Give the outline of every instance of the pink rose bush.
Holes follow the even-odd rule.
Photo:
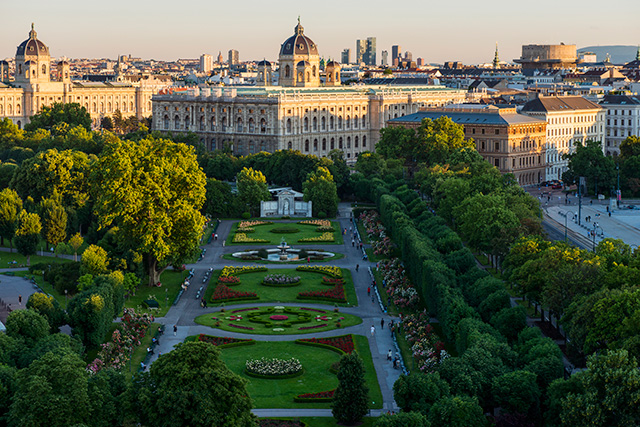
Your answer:
[[[411,351],[419,369],[423,372],[433,372],[439,363],[446,359],[449,355],[444,348],[444,344],[439,339],[433,328],[429,323],[429,317],[425,310],[417,314],[413,314],[405,316],[402,324],[407,342],[411,345]]]
[[[414,308],[419,302],[419,297],[418,292],[409,279],[403,266],[398,258],[393,258],[389,260],[383,260],[379,262],[378,267],[384,281],[385,289],[394,305],[400,308]]]

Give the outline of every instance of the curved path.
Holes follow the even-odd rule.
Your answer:
[[[351,270],[359,305],[350,307],[341,307],[339,311],[361,317],[364,321],[360,325],[329,331],[296,335],[255,335],[225,331],[196,324],[194,320],[198,315],[220,311],[219,307],[202,308],[196,295],[205,273],[209,268],[220,269],[226,265],[252,265],[246,262],[236,262],[223,259],[223,255],[256,246],[223,246],[234,221],[222,221],[217,232],[220,238],[204,246],[207,250],[205,257],[200,262],[186,266],[196,271],[191,285],[183,295],[177,305],[171,307],[165,316],[155,320],[166,325],[165,333],[150,362],[151,364],[161,354],[171,351],[175,345],[181,342],[188,336],[204,333],[210,335],[243,338],[250,338],[261,341],[291,341],[299,338],[326,337],[352,333],[368,337],[370,349],[383,398],[383,409],[369,411],[373,417],[388,411],[398,412],[398,408],[393,398],[393,384],[402,372],[393,368],[391,362],[387,361],[387,352],[394,347],[388,325],[392,318],[396,323],[398,319],[383,313],[378,302],[367,295],[367,288],[372,283],[369,268],[375,268],[375,264],[362,259],[362,253],[351,245],[351,237],[345,236],[343,245],[312,245],[316,248],[344,254],[345,258],[321,264],[334,265]],[[332,416],[330,409],[275,409],[253,409],[254,413],[259,416],[276,416],[301,417]],[[340,215],[337,219],[343,229],[351,226],[351,207],[347,204],[341,203],[339,207]],[[301,306],[324,309],[331,308],[331,305],[315,304],[277,303],[280,305]],[[234,308],[258,306],[272,306],[276,303],[261,303],[251,302],[246,304],[233,304]],[[296,264],[260,264],[270,268],[288,268],[295,269]],[[373,324],[376,329],[375,335],[371,336],[370,329]],[[382,318],[385,323],[384,329],[380,329]],[[173,332],[173,325],[177,325],[177,334]],[[357,264],[361,265],[358,271],[354,270]]]

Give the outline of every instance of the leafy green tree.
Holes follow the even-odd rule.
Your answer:
[[[239,171],[240,170],[238,157],[237,158],[231,154],[216,150],[203,158],[207,161],[202,165],[207,177],[223,181],[232,181]]]
[[[91,245],[86,248],[82,255],[81,264],[81,274],[86,275],[86,274],[95,275],[105,274],[108,270],[109,261],[107,252],[102,247],[95,245]]]
[[[30,118],[30,123],[25,125],[25,131],[33,131],[39,129],[44,129],[51,130],[56,124],[65,123],[72,127],[79,125],[84,127],[88,131],[90,131],[92,122],[90,115],[84,107],[77,103],[60,103],[56,102],[50,106],[43,106],[40,111]]]
[[[129,272],[125,274],[124,275],[123,286],[125,290],[134,295],[135,295],[135,291],[136,291],[141,282],[140,278],[139,278],[133,273]]]
[[[87,380],[89,375],[86,369],[86,364],[78,355],[71,352],[57,353],[49,352],[34,362],[27,368],[20,371],[17,375],[17,386],[9,416],[9,426],[39,426],[64,427],[81,423],[89,423],[90,407],[87,390]]]
[[[336,184],[339,197],[343,196],[349,192],[349,182],[350,170],[345,160],[344,151],[335,149],[328,152],[328,158],[331,159],[332,163],[328,168],[332,175]]]
[[[7,425],[7,417],[16,387],[16,376],[17,370],[13,367],[4,364],[0,364],[0,425],[5,426]]]
[[[432,404],[442,397],[449,395],[449,387],[447,383],[441,379],[438,373],[425,374],[418,372],[407,376],[401,375],[396,381],[393,386],[395,400],[404,412],[415,411],[425,414],[428,414]]]
[[[332,412],[334,417],[339,423],[352,424],[359,422],[366,414],[368,410],[368,394],[369,390],[365,382],[364,374],[365,374],[363,362],[357,352],[352,352],[341,357],[337,376],[339,382],[334,394],[334,398],[332,406]]]
[[[6,334],[10,337],[20,340],[30,347],[33,347],[37,341],[49,335],[49,326],[46,317],[33,310],[13,310],[8,316],[6,322]]]
[[[232,192],[231,186],[227,183],[213,178],[208,178],[206,181],[206,200],[203,209],[204,213],[213,217],[231,217],[235,216],[234,207],[235,198]]]
[[[540,391],[536,382],[536,374],[528,371],[514,371],[493,379],[492,389],[497,403],[507,412],[527,414],[531,411],[537,412],[539,408]]]
[[[197,249],[204,225],[204,218],[200,212],[205,198],[205,177],[197,163],[193,148],[161,139],[146,138],[138,142],[115,140],[106,141],[103,153],[94,170],[93,180],[95,184],[96,206],[101,227],[118,226],[122,236],[126,236],[128,245],[145,257],[150,286],[157,283],[161,273],[168,265],[183,263]]]
[[[84,239],[82,237],[80,233],[75,233],[69,240],[69,245],[73,248],[74,254],[74,261],[77,261],[77,254],[78,250],[82,245],[84,243]]]
[[[424,162],[429,165],[446,163],[451,155],[458,150],[466,148],[475,149],[475,143],[471,140],[465,140],[464,135],[464,127],[453,122],[449,117],[444,116],[433,120],[424,118],[417,132],[417,144],[414,150],[414,155],[418,163]]]
[[[108,286],[93,286],[88,289],[74,296],[69,303],[67,311],[69,318],[69,323],[72,327],[73,334],[77,336],[86,346],[93,347],[100,345],[103,341],[117,313],[115,310],[113,300],[114,297],[112,288]]]
[[[563,173],[563,180],[568,183],[572,184],[577,182],[579,176],[585,176],[587,180],[587,191],[592,194],[609,191],[612,187],[616,174],[614,160],[610,157],[605,156],[602,149],[602,143],[598,141],[590,141],[583,145],[577,141],[575,152],[563,155],[563,159],[568,159],[568,170]]]
[[[304,193],[304,201],[312,201],[313,216],[318,216],[318,212],[324,212],[327,216],[332,217],[336,215],[339,200],[337,194],[337,187],[329,170],[324,167],[319,167],[316,171],[308,175],[307,180],[303,183]]]
[[[432,426],[465,427],[485,427],[487,423],[487,419],[484,415],[483,411],[476,398],[465,396],[453,396],[449,397],[444,397],[435,402],[430,411],[428,417]]]
[[[366,151],[359,154],[355,167],[356,171],[362,174],[367,178],[381,175],[384,168],[384,161],[378,153],[366,152]]]
[[[427,417],[417,412],[402,412],[402,413],[391,415],[384,414],[377,419],[373,427],[431,427]]]
[[[380,130],[380,139],[375,148],[376,153],[386,159],[399,159],[399,158],[412,160],[418,143],[417,140],[416,130],[400,126],[390,126]]]
[[[18,227],[15,234],[15,239],[16,247],[19,253],[27,257],[27,265],[30,265],[30,256],[36,254],[38,244],[40,239],[40,233],[42,228],[39,215],[33,213],[29,213],[24,210],[23,209],[18,218]]]
[[[42,220],[42,234],[50,247],[54,247],[65,240],[66,236],[67,220],[67,213],[63,207],[53,199],[45,199],[40,204],[40,212]]]
[[[527,319],[526,310],[521,305],[516,307],[512,307],[504,308],[496,313],[491,317],[490,322],[501,334],[507,338],[509,342],[513,342],[517,337],[517,336],[523,329],[527,327]]]
[[[113,131],[114,129],[114,124],[113,120],[110,116],[106,116],[101,119],[101,128],[107,131]]]
[[[22,210],[22,201],[15,191],[7,188],[6,188],[0,192],[0,236],[2,246],[6,237],[9,240],[12,252],[13,246],[13,238],[17,229],[19,215]]]
[[[256,215],[259,210],[261,201],[267,201],[271,199],[264,174],[251,168],[243,168],[236,177],[238,193],[238,197],[242,208],[251,214]]]
[[[640,136],[633,135],[628,137],[620,143],[620,156],[625,160],[632,157],[639,156],[640,154]]]
[[[220,359],[220,352],[215,346],[202,342],[187,342],[178,344],[171,352],[162,355],[150,366],[150,371],[135,378],[129,392],[129,402],[133,411],[140,422],[145,425],[182,426],[208,426],[251,427],[255,426],[255,418],[251,413],[251,400],[246,391],[246,381],[230,371]]]
[[[89,423],[90,427],[107,427],[123,425],[124,416],[123,405],[124,396],[127,390],[127,382],[123,373],[112,369],[102,369],[97,373],[92,375],[88,378],[87,385],[87,391],[91,415],[91,419]]]
[[[39,292],[31,294],[26,304],[26,307],[37,312],[46,318],[50,327],[50,332],[54,333],[58,332],[60,326],[64,325],[66,322],[66,316],[64,311],[56,299],[52,296]]]
[[[575,375],[584,388],[584,393],[569,393],[562,401],[561,419],[564,425],[573,426],[625,426],[638,425],[640,421],[640,375],[635,358],[629,356],[628,352],[624,350],[606,352],[599,355],[590,356],[587,363],[587,370]]]

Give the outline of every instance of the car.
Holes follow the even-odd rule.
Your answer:
[[[556,183],[552,185],[551,188],[555,190],[558,189],[562,189],[562,184],[560,183]]]

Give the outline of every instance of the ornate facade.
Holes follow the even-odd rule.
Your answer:
[[[152,115],[151,97],[169,84],[149,76],[142,76],[138,82],[128,82],[120,75],[116,82],[96,83],[71,81],[70,77],[69,64],[64,60],[53,65],[57,72],[57,80],[51,80],[51,60],[49,47],[37,38],[37,34],[32,25],[29,37],[18,46],[16,53],[14,79],[10,78],[8,64],[4,61],[0,62],[0,118],[8,117],[21,128],[44,106],[49,106],[54,103],[77,103],[85,107],[91,116],[94,126],[98,127],[102,118],[111,115],[118,110],[126,117],[134,115],[139,118]]]
[[[196,88],[180,92],[165,92],[153,97],[153,130],[177,132],[195,132],[207,148],[213,150],[230,144],[235,154],[245,155],[262,151],[272,152],[283,149],[298,150],[305,154],[325,156],[333,149],[344,150],[346,161],[354,161],[360,152],[374,150],[380,131],[390,119],[417,112],[419,108],[440,106],[465,100],[466,91],[449,89],[439,86],[341,86],[339,63],[330,60],[325,67],[325,83],[320,85],[318,46],[305,35],[299,22],[292,35],[280,46],[279,65],[279,86],[270,86],[271,64],[264,60],[258,64],[258,86],[252,87]]]

